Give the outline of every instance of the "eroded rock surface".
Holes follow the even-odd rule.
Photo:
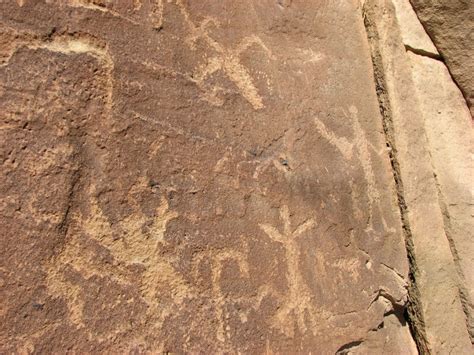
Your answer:
[[[320,349],[321,353],[344,353],[353,346],[392,352],[415,350],[402,314],[407,301],[408,266],[393,179],[377,100],[365,30],[355,1],[185,1],[115,2],[78,0],[41,2],[21,0],[0,2],[2,39],[0,45],[1,179],[0,342],[2,351],[52,352],[73,351],[201,351],[282,352]]]

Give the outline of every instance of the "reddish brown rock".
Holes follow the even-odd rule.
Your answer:
[[[1,1],[1,25],[1,192],[0,341],[2,352],[126,351],[287,352],[318,350],[322,353],[346,352],[356,347],[397,352],[402,344],[413,344],[404,319],[408,266],[390,164],[373,82],[372,68],[362,18],[354,2],[214,1],[89,2],[78,1]]]

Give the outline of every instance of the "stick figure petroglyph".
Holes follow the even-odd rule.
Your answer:
[[[301,253],[298,241],[298,237],[315,227],[316,223],[313,218],[307,220],[301,224],[295,229],[291,229],[290,214],[288,207],[284,205],[280,209],[280,218],[283,222],[283,231],[281,232],[276,228],[268,224],[259,224],[260,228],[273,240],[282,244],[285,250],[287,266],[287,276],[288,292],[284,298],[284,303],[277,313],[275,317],[273,326],[289,336],[293,336],[295,332],[295,325],[299,331],[305,332],[308,328],[306,324],[308,320],[311,323],[309,328],[316,323],[314,307],[312,303],[312,294],[303,276],[300,266],[300,257]],[[293,323],[288,319],[294,319]]]

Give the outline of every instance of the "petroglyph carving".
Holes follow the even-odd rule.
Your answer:
[[[351,161],[353,159],[355,151],[360,164],[362,167],[367,185],[367,189],[369,217],[368,227],[370,230],[373,217],[373,212],[375,208],[379,208],[378,204],[379,200],[379,194],[376,185],[374,172],[372,166],[372,158],[369,149],[369,144],[359,120],[357,107],[351,106],[349,109],[349,116],[345,110],[343,110],[344,116],[349,119],[352,127],[353,135],[353,140],[351,143],[346,137],[337,137],[333,132],[329,131],[322,121],[317,118],[314,121],[317,129],[321,136],[327,140],[329,144],[335,147],[347,161]]]
[[[163,13],[164,9],[163,0],[152,0],[152,10],[150,15],[152,24],[155,29],[159,30],[162,28],[163,24]]]
[[[106,114],[109,115],[112,113],[113,105],[113,77],[114,63],[107,49],[107,47],[94,38],[87,35],[76,34],[75,36],[64,35],[54,36],[50,40],[46,41],[38,39],[35,35],[25,32],[17,32],[8,28],[2,28],[0,32],[10,36],[14,35],[17,39],[13,42],[12,48],[8,48],[8,53],[1,53],[2,60],[0,65],[4,66],[8,65],[10,58],[21,48],[25,47],[31,49],[44,49],[52,52],[61,53],[67,55],[85,54],[93,57],[98,60],[105,70],[105,92],[106,90],[105,102]]]
[[[209,250],[196,255],[193,261],[194,265],[193,272],[197,277],[199,274],[198,266],[204,261],[209,263],[211,267],[212,276],[212,298],[215,304],[215,317],[219,324],[216,330],[216,339],[223,343],[224,343],[229,336],[228,331],[226,328],[226,316],[224,310],[225,302],[226,298],[221,289],[221,277],[223,266],[225,261],[233,261],[237,262],[241,275],[245,278],[250,278],[249,270],[249,266],[247,258],[248,252],[248,245],[244,242],[244,252],[230,249],[216,250]]]
[[[29,48],[41,48],[56,52],[70,55],[73,54],[85,54],[90,55],[97,59],[104,67],[106,71],[106,87],[107,92],[105,105],[108,114],[112,114],[113,98],[113,78],[112,74],[114,67],[114,63],[105,46],[100,46],[96,44],[90,39],[86,37],[81,38],[77,38],[66,36],[62,36],[60,37],[56,37],[52,42],[38,42],[28,45]]]
[[[269,58],[273,58],[271,52],[259,37],[254,35],[245,38],[237,44],[235,48],[227,48],[212,38],[208,31],[208,25],[212,25],[219,27],[218,21],[211,18],[207,18],[201,22],[198,26],[192,21],[189,14],[181,0],[177,0],[180,10],[191,33],[187,40],[188,45],[195,50],[195,43],[200,39],[215,52],[214,56],[207,60],[205,64],[199,67],[193,75],[193,79],[200,89],[205,92],[204,98],[212,104],[219,105],[223,104],[222,100],[218,98],[217,93],[223,89],[216,86],[212,86],[206,83],[207,78],[218,71],[222,71],[233,83],[237,88],[240,94],[257,110],[264,107],[263,100],[258,91],[248,70],[240,61],[240,55],[252,46],[257,45],[267,54]]]
[[[315,53],[313,49],[297,49],[297,51],[304,59],[304,63],[309,63],[313,64],[318,62],[321,61],[324,57],[323,53],[316,52]]]
[[[285,250],[287,265],[287,276],[288,292],[284,297],[284,304],[278,311],[275,317],[273,326],[289,336],[293,336],[296,330],[295,327],[302,332],[311,331],[316,323],[314,306],[312,300],[312,294],[304,278],[300,267],[301,253],[298,241],[298,237],[315,227],[316,223],[313,218],[307,220],[294,229],[291,226],[289,209],[286,205],[280,208],[280,218],[283,223],[283,231],[281,232],[276,228],[268,224],[259,224],[260,228],[274,241],[282,244]],[[293,318],[294,322],[289,321]],[[310,323],[308,327],[307,321]]]
[[[100,2],[92,0],[70,0],[66,3],[72,7],[88,9],[90,10],[104,12],[102,13],[107,13],[115,17],[122,19],[135,25],[139,25],[139,23],[101,4]]]
[[[51,263],[47,269],[47,285],[49,290],[54,296],[62,298],[67,302],[70,320],[79,327],[83,327],[86,321],[83,316],[83,307],[82,294],[84,290],[66,277],[66,268],[71,268],[87,279],[93,276],[106,277],[119,284],[132,285],[138,282],[128,267],[135,265],[140,265],[144,268],[139,281],[141,298],[149,305],[147,313],[153,326],[160,327],[164,319],[173,311],[173,307],[160,307],[160,297],[159,290],[171,290],[174,305],[181,304],[191,291],[181,275],[174,268],[168,259],[160,258],[160,249],[167,244],[164,238],[167,224],[178,216],[176,212],[170,211],[167,200],[163,197],[154,217],[147,217],[139,209],[139,204],[133,201],[133,197],[129,200],[134,212],[113,226],[104,214],[95,198],[93,189],[91,189],[90,211],[87,217],[79,213],[74,215],[71,227],[72,232],[63,250]],[[99,261],[85,242],[90,237],[109,251],[114,259],[114,263],[110,264]],[[145,181],[139,181],[131,193],[146,186]],[[119,230],[123,233],[118,238],[114,230]],[[81,240],[81,235],[88,237]]]

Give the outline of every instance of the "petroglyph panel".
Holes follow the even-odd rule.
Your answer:
[[[25,0],[1,2],[0,82],[2,182],[0,206],[3,256],[0,265],[1,350],[25,352],[289,352],[322,349],[329,354],[372,335],[372,329],[383,328],[384,317],[405,307],[407,266],[389,162],[372,79],[371,65],[360,15],[353,2],[303,1],[187,1],[183,0],[123,1],[82,0],[38,2]],[[406,326],[392,321],[394,332]]]

